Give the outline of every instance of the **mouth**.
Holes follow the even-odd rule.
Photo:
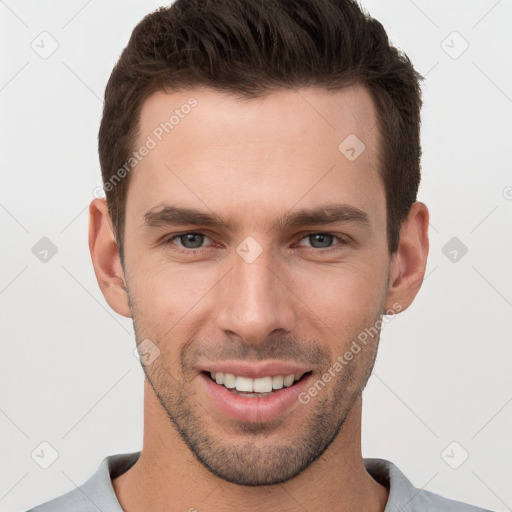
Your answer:
[[[254,377],[219,371],[204,370],[199,373],[202,390],[206,395],[207,401],[212,404],[221,416],[240,421],[260,423],[269,421],[287,413],[298,407],[303,407],[298,400],[299,394],[309,386],[313,373],[312,371],[308,371],[296,373],[261,375]]]
[[[276,391],[294,386],[306,376],[312,373],[311,371],[302,373],[283,375],[266,376],[254,378],[222,372],[204,371],[203,374],[217,384],[224,387],[233,394],[240,396],[255,398],[262,398],[270,396]]]

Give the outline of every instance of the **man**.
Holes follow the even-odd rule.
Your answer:
[[[149,15],[136,27],[108,82],[99,139],[99,152],[106,198],[91,201],[89,245],[98,283],[109,305],[119,314],[132,318],[145,376],[143,451],[106,457],[96,474],[80,488],[32,510],[39,511],[300,511],[471,511],[482,510],[415,489],[395,465],[385,460],[361,458],[361,394],[373,369],[383,317],[407,310],[422,284],[428,252],[428,209],[416,199],[420,176],[420,77],[406,57],[390,45],[383,27],[349,0],[180,0]]]

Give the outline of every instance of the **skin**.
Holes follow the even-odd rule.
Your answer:
[[[364,468],[361,450],[361,393],[370,374],[378,347],[378,336],[373,337],[336,377],[305,405],[298,402],[278,418],[265,422],[234,420],[223,415],[209,399],[201,384],[197,366],[211,361],[293,361],[309,367],[316,381],[361,333],[393,308],[403,311],[411,304],[423,281],[428,251],[428,208],[417,201],[402,225],[399,249],[390,257],[387,244],[385,191],[378,170],[379,142],[374,103],[366,89],[359,85],[332,92],[315,87],[274,92],[262,98],[241,101],[232,95],[201,88],[170,94],[159,92],[148,98],[141,112],[139,140],[141,146],[153,129],[193,96],[199,103],[133,170],[126,203],[125,266],[123,270],[105,201],[97,198],[91,202],[89,243],[96,276],[107,302],[119,314],[133,318],[137,342],[150,338],[161,354],[145,368],[144,440],[141,457],[131,469],[112,482],[123,509],[141,511],[234,510],[289,511],[383,511],[389,491],[370,477]],[[344,203],[366,212],[369,225],[353,221],[274,227],[274,219],[299,210]],[[193,208],[238,222],[231,228],[190,224],[149,227],[144,224],[144,214],[165,204]],[[351,162],[337,148],[350,133],[365,143],[365,152]],[[257,241],[263,252],[249,264],[235,249],[248,235]],[[200,232],[192,241],[171,237],[182,232]],[[314,233],[330,233],[335,237],[314,237]]]

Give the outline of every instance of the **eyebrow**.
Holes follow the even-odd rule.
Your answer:
[[[331,204],[308,209],[302,209],[291,211],[273,219],[273,230],[279,230],[310,225],[331,224],[339,222],[354,223],[367,228],[371,228],[370,216],[365,212],[353,206],[345,204]],[[229,220],[219,215],[194,209],[169,205],[165,205],[150,209],[143,216],[144,226],[156,228],[175,225],[199,225],[211,227],[220,227],[232,231],[242,227],[239,221],[234,219]]]

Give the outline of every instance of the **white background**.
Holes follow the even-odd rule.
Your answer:
[[[44,2],[8,0],[0,3],[2,43],[0,50],[1,166],[0,207],[3,247],[0,275],[1,354],[0,363],[0,511],[21,511],[66,492],[90,477],[105,455],[140,450],[142,438],[142,371],[132,352],[135,345],[131,322],[110,310],[97,286],[87,246],[87,207],[101,181],[97,153],[97,138],[104,88],[112,68],[138,20],[158,6],[157,2],[80,0]],[[510,71],[512,1],[373,0],[363,2],[372,15],[383,23],[393,43],[406,52],[420,73],[425,74],[423,121],[423,178],[418,199],[427,203],[431,212],[430,253],[425,282],[413,306],[385,327],[375,371],[365,392],[363,427],[363,456],[391,459],[417,486],[492,510],[512,510],[512,371],[512,264],[512,196],[511,151],[512,75]],[[47,469],[40,468],[30,455],[45,440],[58,452],[58,459]],[[56,52],[44,60],[30,47],[45,30],[59,43]],[[44,264],[31,251],[42,237],[48,237],[59,251]],[[455,236],[469,249],[454,263],[441,250]],[[457,469],[449,468],[461,461],[466,450],[470,457]]]

